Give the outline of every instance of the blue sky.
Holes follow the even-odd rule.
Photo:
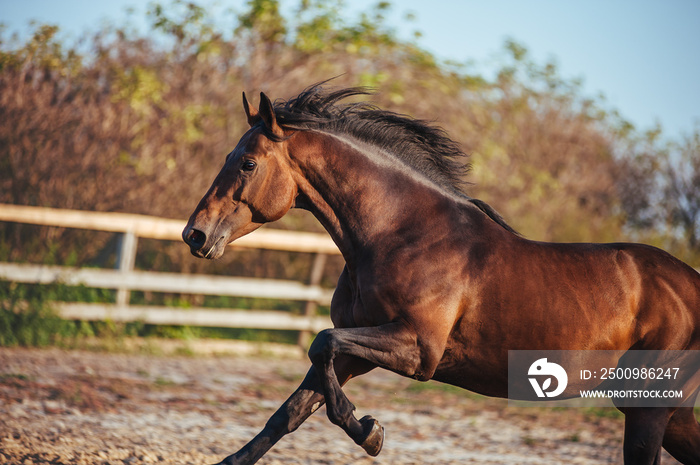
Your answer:
[[[424,34],[418,43],[441,58],[462,62],[475,61],[478,70],[487,71],[498,55],[506,38],[512,38],[526,46],[537,61],[555,60],[563,77],[583,78],[585,94],[592,96],[604,94],[610,107],[618,109],[624,117],[641,129],[648,129],[660,122],[666,135],[675,138],[689,133],[700,124],[700,0],[589,0],[576,2],[567,0],[464,0],[458,1],[394,0],[389,22],[405,38],[416,29]],[[134,0],[89,1],[83,0],[0,0],[0,19],[10,32],[27,33],[30,19],[57,24],[68,37],[78,37],[83,31],[96,29],[104,22],[123,24],[128,5],[137,10],[131,21],[143,19],[147,3]],[[350,15],[374,5],[377,0],[352,0],[346,2]],[[219,0],[219,5],[240,10],[245,0]],[[291,9],[298,4],[298,0],[282,0],[283,8]],[[407,11],[414,12],[416,20],[409,23],[403,17]]]

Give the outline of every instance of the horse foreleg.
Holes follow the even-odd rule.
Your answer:
[[[625,465],[660,465],[660,454],[665,431],[674,409],[660,408],[631,408],[621,409],[625,415],[625,427],[623,448]]]
[[[334,363],[337,356],[341,355],[354,357],[405,376],[426,380],[431,378],[438,361],[426,364],[426,358],[419,348],[416,335],[401,323],[392,323],[376,327],[327,329],[319,333],[309,351],[309,355],[321,378],[327,406],[327,411],[330,421],[344,429],[347,434],[370,455],[375,456],[380,452],[383,442],[383,428],[370,415],[358,420],[352,415],[355,408],[345,395],[335,374]]]
[[[237,452],[224,459],[219,465],[249,465],[255,463],[284,436],[294,431],[324,403],[324,395],[321,381],[316,369],[312,366],[305,378],[297,389],[270,418],[261,432]],[[354,360],[345,359],[336,364],[337,376],[345,382],[353,376],[357,376],[370,370],[373,367],[365,364],[359,364]]]
[[[219,465],[249,465],[255,463],[285,435],[295,430],[316,410],[323,404],[324,398],[319,378],[312,366],[298,388],[270,418],[261,432],[236,453],[229,456],[222,461]]]

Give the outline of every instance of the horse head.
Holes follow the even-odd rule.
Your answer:
[[[191,253],[198,257],[213,259],[221,257],[228,243],[259,228],[262,224],[280,219],[292,207],[297,193],[296,185],[293,179],[287,154],[284,130],[278,124],[273,104],[265,94],[261,93],[260,105],[258,110],[251,106],[243,93],[243,104],[250,128],[242,137],[233,151],[228,154],[222,168],[213,183],[192,214],[182,234],[183,239],[190,247]]]

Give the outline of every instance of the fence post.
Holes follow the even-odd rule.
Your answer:
[[[328,255],[319,252],[315,254],[310,275],[309,284],[317,286],[320,285]],[[299,331],[298,344],[304,351],[308,348],[311,336],[311,331]],[[304,309],[304,314],[311,322],[311,318],[316,315],[316,310],[318,305],[316,301],[306,301]]]
[[[133,231],[128,231],[120,235],[117,249],[116,268],[123,273],[127,273],[133,270],[135,262],[137,243],[137,237]],[[130,299],[130,289],[122,288],[117,289],[116,302],[118,307],[128,306]]]

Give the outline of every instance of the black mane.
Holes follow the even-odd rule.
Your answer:
[[[469,165],[466,161],[467,156],[462,152],[458,144],[451,140],[444,131],[423,121],[414,119],[407,116],[380,109],[367,102],[338,104],[339,101],[353,96],[372,94],[367,88],[357,87],[326,92],[319,83],[308,88],[296,97],[284,102],[275,102],[275,110],[279,123],[284,127],[294,129],[317,129],[339,134],[348,134],[360,140],[389,152],[440,185],[462,195],[465,182],[462,177],[469,171]]]
[[[468,197],[463,189],[468,183],[463,179],[471,167],[467,160],[467,156],[456,142],[451,139],[444,130],[425,121],[381,109],[367,102],[337,103],[349,97],[372,94],[368,88],[358,87],[328,91],[322,86],[323,82],[311,86],[292,99],[275,102],[275,112],[279,123],[283,128],[303,130],[316,129],[338,134],[347,134],[392,154],[442,187],[471,201],[491,218],[509,231],[515,232],[496,211],[482,201]]]

